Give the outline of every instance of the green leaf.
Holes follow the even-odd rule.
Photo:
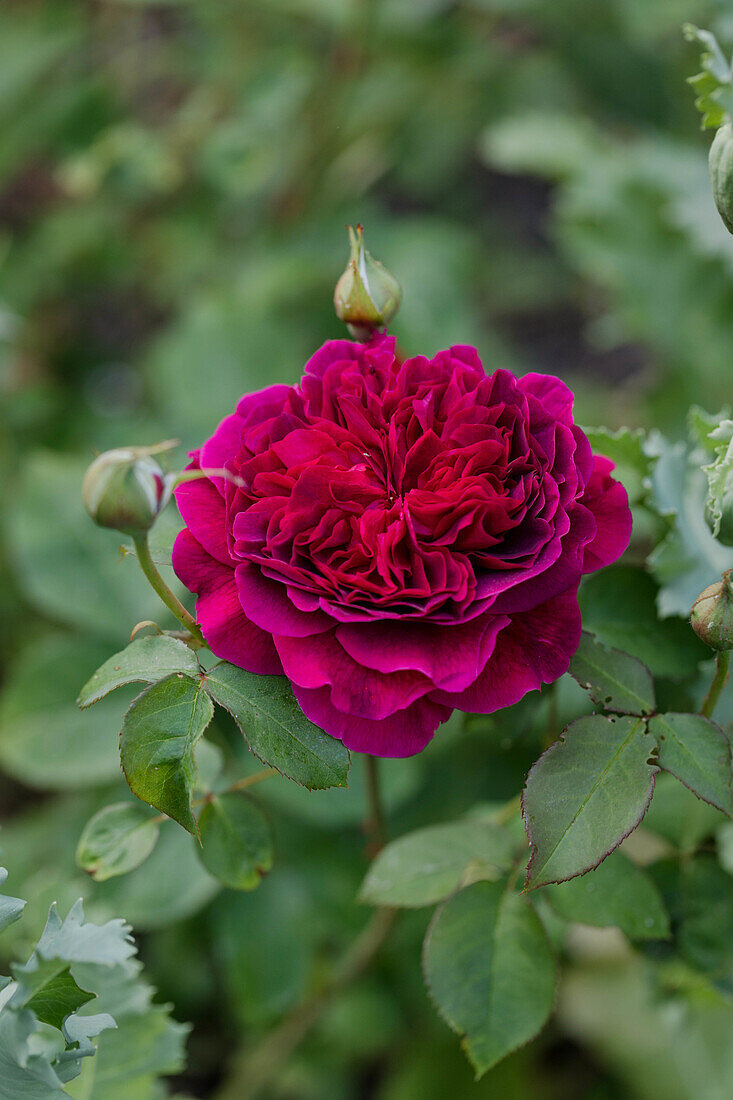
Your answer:
[[[650,713],[655,707],[654,685],[650,673],[639,660],[620,650],[604,646],[585,630],[581,636],[580,644],[570,663],[570,673],[589,693],[593,701],[607,710],[634,715]]]
[[[649,670],[652,676],[678,680],[695,675],[700,662],[709,658],[709,651],[690,629],[688,617],[659,619],[656,607],[658,588],[653,578],[644,570],[631,566],[616,566],[600,571],[584,579],[579,595],[583,625],[602,644],[620,649],[639,659]]]
[[[49,978],[25,1003],[25,1007],[33,1011],[40,1022],[48,1024],[60,1030],[65,1019],[84,1005],[95,998],[95,994],[82,990],[71,975],[70,966],[67,967]]]
[[[0,895],[0,932],[19,919],[25,906],[25,901],[14,897],[4,895]],[[4,868],[0,867],[0,886],[4,884],[8,876],[8,871]]]
[[[701,56],[702,73],[687,79],[697,94],[695,105],[703,116],[702,128],[716,128],[727,120],[733,107],[731,96],[731,86],[733,79],[731,67],[721,50],[714,35],[709,31],[701,29],[690,23],[686,23],[682,29],[688,41],[697,41],[704,47]]]
[[[67,636],[51,634],[42,637],[27,647],[9,671],[0,703],[0,763],[7,772],[29,786],[44,789],[79,788],[107,783],[119,776],[119,758],[117,744],[120,722],[120,701],[101,701],[91,715],[80,714],[75,702],[75,685],[98,665],[106,652],[105,645]]]
[[[630,504],[639,503],[648,495],[649,482],[655,459],[645,448],[647,433],[641,429],[631,430],[627,428],[621,428],[616,431],[610,431],[605,428],[592,428],[584,430],[594,453],[604,455],[615,464],[614,476],[621,480],[628,493]]]
[[[706,516],[711,524],[713,536],[718,537],[721,533],[721,523],[726,519],[721,538],[727,546],[731,543],[731,525],[729,516],[733,494],[733,420],[723,418],[708,435],[715,457],[712,462],[702,467],[708,481],[708,492],[706,502]]]
[[[592,716],[579,719],[570,725],[561,738],[542,755],[529,772],[523,798],[523,812],[532,850],[527,872],[527,888],[563,881],[594,868],[638,825],[650,802],[657,768],[648,762],[655,746],[641,719],[630,717],[610,718]]]
[[[6,1100],[68,1100],[68,1094],[62,1089],[60,1081],[45,1055],[32,1051],[30,1043],[38,1026],[34,1017],[30,1012],[13,1012],[5,1010],[0,1015],[0,1078]]]
[[[685,444],[671,445],[655,432],[651,438],[658,459],[652,478],[655,503],[659,512],[669,517],[670,531],[649,556],[648,565],[660,586],[658,604],[660,616],[677,615],[688,617],[692,604],[702,590],[727,569],[733,568],[733,548],[724,547],[714,538],[705,521],[706,480],[698,465],[692,465]]]
[[[92,817],[85,827],[80,838],[76,854],[77,864],[97,881],[128,873],[143,863],[154,849],[159,833],[159,823],[151,817],[146,808],[136,803],[125,802],[107,806]]]
[[[425,939],[424,970],[430,993],[442,1017],[463,1038],[463,1045],[478,1077],[537,1034],[544,1025],[553,1007],[556,978],[555,962],[543,926],[527,899],[507,890],[505,883],[479,882],[461,891],[438,908]]]
[[[55,620],[84,630],[95,636],[119,643],[129,631],[129,624],[159,613],[160,607],[134,562],[120,562],[120,535],[94,527],[83,506],[80,489],[86,463],[57,453],[38,452],[25,460],[22,476],[8,513],[8,544],[15,573],[27,597],[38,610]]]
[[[137,681],[154,683],[174,673],[180,672],[195,678],[200,672],[200,667],[192,650],[180,640],[167,635],[141,637],[134,640],[123,650],[107,660],[92,676],[82,688],[77,701],[81,708],[88,707],[119,687]]]
[[[613,853],[596,868],[582,877],[543,888],[543,895],[558,914],[566,919],[599,927],[617,926],[631,939],[660,939],[669,936],[669,919],[657,887],[652,879],[618,851]]]
[[[698,798],[671,774],[660,772],[655,781],[654,796],[643,826],[662,837],[681,851],[687,853],[694,851],[703,840],[714,835],[716,831],[727,819],[719,810]]]
[[[250,890],[258,886],[263,875],[271,869],[273,857],[271,829],[267,820],[258,805],[242,793],[230,792],[211,798],[206,804],[199,819],[202,846],[200,852],[200,857],[208,872],[225,885],[233,889]]]
[[[221,661],[205,674],[204,685],[210,696],[231,714],[254,753],[265,763],[274,767],[286,776],[311,789],[322,789],[335,786],[346,786],[350,755],[342,742],[326,733],[307,719],[296,701],[289,683],[285,677],[256,675]]]
[[[120,751],[123,770],[130,788],[136,796],[172,818],[193,834],[197,836],[197,824],[191,810],[191,799],[196,777],[194,749],[213,716],[213,706],[201,683],[179,673],[166,678],[149,688],[134,701],[124,718],[120,739]]]
[[[389,844],[377,855],[366,876],[359,893],[359,900],[368,904],[391,906],[418,907],[432,904],[445,898],[460,886],[479,879],[497,879],[511,867],[514,846],[511,838],[498,826],[479,820],[455,822],[427,827],[406,835]]]
[[[702,715],[669,713],[655,716],[650,720],[649,729],[658,742],[658,762],[661,768],[671,773],[700,798],[729,815],[733,815],[731,748],[729,739],[720,727]]]

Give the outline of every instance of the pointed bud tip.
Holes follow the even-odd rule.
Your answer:
[[[722,579],[712,584],[702,591],[693,604],[690,620],[693,629],[700,639],[714,650],[725,651],[733,649],[733,584],[731,580],[731,570],[722,574]]]
[[[384,328],[393,318],[399,307],[402,291],[398,282],[379,261],[374,260],[364,246],[363,228],[360,222],[355,228],[347,226],[350,245],[350,254],[346,268],[336,285],[334,296],[334,305],[338,317],[348,325],[351,332],[358,339],[368,339],[374,330]]]

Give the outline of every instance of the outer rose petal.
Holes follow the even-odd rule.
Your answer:
[[[235,571],[236,583],[242,608],[249,619],[268,633],[285,635],[298,638],[305,638],[332,628],[333,622],[321,611],[305,612],[295,607],[288,597],[286,586],[264,576],[258,567],[248,562],[238,564]]]
[[[529,691],[540,688],[543,683],[551,683],[567,671],[571,657],[580,642],[581,620],[575,588],[548,601],[531,611],[513,616],[511,624],[498,637],[495,649],[484,670],[471,687],[460,693],[437,692],[431,697],[449,706],[474,713],[489,713],[517,702]]]
[[[211,480],[203,479],[183,483],[176,488],[175,493],[176,502],[186,526],[206,551],[220,562],[233,568],[234,564],[229,554],[226,533],[226,513],[224,501]],[[197,469],[199,464],[195,461],[188,468]]]
[[[629,545],[632,528],[632,519],[626,491],[621,483],[614,480],[610,475],[615,465],[603,456],[594,456],[593,470],[581,503],[594,514],[598,526],[594,539],[586,546],[583,561],[583,573],[595,571],[617,560]]]
[[[233,570],[211,557],[185,528],[177,537],[173,549],[173,568],[186,587],[199,594],[196,606],[197,619],[208,645],[215,655],[249,671],[260,674],[282,674],[282,667],[271,636],[250,622],[243,613],[239,600]]]
[[[448,626],[433,623],[386,621],[370,624],[341,624],[336,629],[336,637],[348,654],[359,664],[383,673],[393,673],[400,670],[416,670],[429,678],[435,686],[448,691],[460,691],[471,685],[490,659],[498,633],[511,622],[507,615],[483,615],[462,625]]]
[[[289,637],[275,636],[275,643],[286,674],[293,683],[308,689],[328,688],[333,707],[354,716],[381,721],[431,691],[433,684],[426,676],[414,671],[403,671],[387,674],[364,667],[352,659],[338,643],[334,634],[330,632],[311,637],[305,642]]]
[[[307,717],[333,736],[343,741],[344,745],[351,750],[388,758],[400,758],[410,756],[422,751],[432,738],[438,726],[450,716],[451,708],[432,701],[430,697],[419,699],[408,707],[378,721],[361,718],[337,710],[330,700],[328,688],[305,689],[293,684],[295,696]]]
[[[571,390],[556,377],[534,373],[528,373],[518,380],[520,387],[526,392],[532,394],[540,400],[546,409],[554,418],[567,425],[572,426],[572,411],[574,396]]]
[[[221,420],[214,434],[203,446],[199,454],[199,462],[201,467],[205,469],[216,469],[224,467],[226,463],[237,455],[241,447],[242,432],[244,424],[242,418],[235,413]],[[224,478],[212,478],[211,483],[215,485],[223,497],[224,494]]]

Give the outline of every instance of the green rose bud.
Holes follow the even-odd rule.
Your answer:
[[[709,169],[715,203],[719,213],[728,231],[733,233],[733,129],[729,121],[719,128],[712,143],[709,154]]]
[[[348,325],[349,331],[355,339],[368,340],[375,329],[384,328],[395,315],[401,300],[401,287],[397,281],[364,247],[362,226],[358,224],[355,232],[349,225],[350,255],[347,267],[337,283],[334,296],[334,303],[337,316]]]
[[[83,480],[82,493],[85,506],[94,522],[100,526],[114,529],[133,537],[149,530],[170,498],[176,475],[166,475],[151,453],[161,448],[139,448],[131,447],[111,450],[100,455],[89,467]]]
[[[733,585],[731,581],[731,570],[723,574],[722,579],[704,589],[696,599],[691,612],[691,625],[702,641],[715,650],[722,651],[733,649]]]

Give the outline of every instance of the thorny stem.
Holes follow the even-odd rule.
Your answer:
[[[386,841],[386,830],[385,817],[381,795],[379,769],[379,759],[366,753],[364,757],[369,812],[364,823],[364,830],[368,839],[368,853],[372,858],[383,848]]]
[[[716,671],[709,689],[702,704],[700,713],[707,718],[711,718],[718,700],[728,678],[730,651],[718,651],[716,658]]]
[[[262,781],[280,774],[276,768],[269,767],[247,776],[235,782],[222,793],[234,793],[245,789]],[[206,794],[192,801],[191,806],[194,807],[210,801],[213,796],[212,794]],[[151,819],[151,823],[163,823],[172,819],[163,813]]]
[[[227,1082],[215,1100],[255,1100],[268,1082],[283,1066],[294,1049],[298,1046],[332,1000],[364,972],[385,941],[395,917],[395,909],[381,908],[376,910],[358,937],[342,957],[331,978],[321,989],[295,1007],[251,1054],[245,1054],[236,1064]]]
[[[200,647],[207,644],[198,625],[193,617],[170,589],[161,576],[156,567],[151,555],[148,542],[147,533],[133,539],[138,561],[141,569],[149,583],[161,600],[190,634],[194,642]]]

